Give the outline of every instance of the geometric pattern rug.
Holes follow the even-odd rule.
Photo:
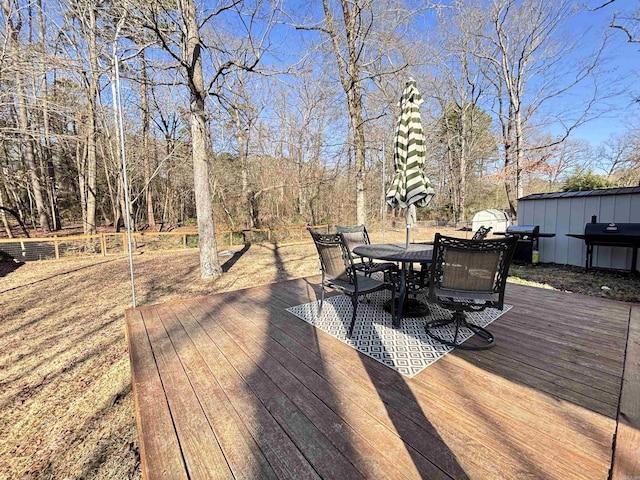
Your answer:
[[[434,304],[429,304],[430,313],[423,317],[403,318],[399,329],[393,328],[391,314],[384,310],[383,305],[391,297],[387,290],[372,293],[365,299],[361,297],[358,307],[358,314],[351,339],[347,338],[347,331],[352,317],[352,306],[349,297],[342,295],[326,298],[321,312],[318,312],[320,302],[316,301],[288,308],[289,312],[364,354],[408,377],[413,377],[422,370],[442,357],[453,349],[440,343],[426,335],[424,328],[425,323],[436,320],[451,318],[450,312]],[[503,310],[488,308],[484,311],[467,313],[470,322],[485,327],[512,307],[505,304]],[[438,335],[453,340],[454,328],[444,327],[438,330]],[[474,334],[466,328],[458,333],[466,340]],[[426,294],[416,296],[418,300],[427,303]]]

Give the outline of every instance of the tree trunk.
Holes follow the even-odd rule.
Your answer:
[[[25,83],[25,71],[21,65],[17,65],[15,69],[15,81],[17,118],[19,125],[19,133],[22,138],[24,153],[24,158],[35,204],[39,219],[39,226],[42,231],[46,232],[50,231],[49,220],[43,197],[39,171],[37,167],[35,147],[30,125]],[[9,47],[18,59],[19,43],[19,35],[22,28],[22,19],[17,3],[10,0],[4,0],[3,7],[9,43]]]
[[[9,224],[6,215],[4,204],[3,186],[0,183],[0,219],[4,228],[8,238],[14,238]]]
[[[78,176],[78,192],[80,200],[82,217],[82,221],[85,233],[86,233],[87,218],[87,196],[86,192],[87,188],[86,173],[87,149],[87,144],[79,141],[76,144],[75,155],[76,169]],[[78,132],[75,123],[73,126],[73,132],[77,134]]]
[[[184,48],[186,67],[186,77],[190,92],[190,115],[195,198],[199,238],[201,278],[219,277],[222,273],[218,258],[212,206],[207,153],[207,136],[205,106],[205,98],[207,93],[205,89],[202,69],[201,46],[194,0],[179,0],[185,28]]]
[[[94,7],[88,8],[89,22],[88,28],[89,42],[89,69],[88,104],[89,112],[87,122],[87,141],[86,184],[86,214],[84,228],[84,234],[96,234],[97,159],[97,145],[96,141],[97,131],[97,100],[99,76],[96,31],[96,11]]]
[[[353,143],[355,162],[356,214],[356,223],[361,224],[366,224],[365,195],[365,155],[366,147],[364,131],[364,125],[360,71],[358,60],[359,55],[357,46],[358,36],[363,34],[357,29],[357,23],[361,20],[358,2],[350,8],[351,3],[346,0],[341,0],[346,38],[347,59],[346,63],[341,52],[339,36],[334,26],[334,19],[327,0],[323,0],[323,4],[328,33],[331,39],[335,57],[337,62],[342,86],[346,95],[351,127],[353,131]]]
[[[356,224],[361,225],[366,224],[365,191],[365,138],[362,112],[361,95],[359,91],[354,97],[354,112],[352,116],[352,122],[354,122],[354,142],[355,164],[356,208]]]
[[[156,222],[155,221],[153,195],[153,190],[151,182],[151,160],[153,157],[153,152],[150,131],[150,117],[148,97],[148,81],[146,65],[145,50],[142,48],[140,60],[140,72],[141,88],[140,93],[141,99],[142,121],[142,128],[143,150],[142,154],[143,160],[143,167],[145,187],[145,198],[147,218],[147,222],[150,228],[155,229]]]
[[[463,221],[465,220],[466,187],[468,155],[468,146],[469,144],[467,140],[468,128],[469,115],[473,115],[473,104],[468,104],[463,102],[461,109],[461,120],[460,124],[461,134],[460,143],[459,174],[458,193],[459,197],[458,202],[458,213],[456,222]]]
[[[42,105],[42,113],[44,133],[43,157],[46,164],[46,184],[51,216],[51,226],[54,231],[60,230],[61,226],[61,221],[58,207],[56,186],[55,169],[53,158],[53,150],[51,142],[49,111],[47,72],[47,65],[45,61],[41,61],[41,83],[42,93],[41,97]],[[46,58],[46,24],[44,20],[42,1],[38,0],[38,20],[40,32],[40,48],[43,59]]]

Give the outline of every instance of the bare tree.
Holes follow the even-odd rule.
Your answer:
[[[373,85],[374,80],[383,75],[393,75],[408,65],[402,61],[397,66],[387,60],[395,46],[390,42],[391,36],[382,34],[387,21],[399,30],[406,22],[408,17],[398,3],[392,1],[383,3],[372,0],[339,1],[323,0],[324,19],[314,24],[309,21],[297,28],[318,31],[328,36],[340,83],[345,94],[349,120],[351,145],[353,149],[356,216],[356,222],[361,224],[366,222],[365,194],[366,154],[366,132],[367,122],[371,120],[366,113],[365,94]]]
[[[622,185],[640,185],[640,153],[640,129],[636,127],[630,129],[622,135],[614,136],[602,144],[598,150],[597,155],[599,167],[607,172],[608,177],[615,180]]]
[[[49,217],[45,203],[41,181],[41,172],[37,164],[35,140],[27,102],[26,79],[26,62],[18,60],[24,55],[20,51],[20,35],[23,25],[23,17],[26,7],[19,5],[18,0],[3,0],[2,8],[4,16],[9,49],[12,53],[13,60],[19,64],[13,66],[14,74],[15,99],[16,105],[18,130],[22,140],[21,148],[24,152],[24,158],[27,168],[34,200],[39,219],[39,225],[42,231],[50,231]]]
[[[609,26],[624,33],[629,43],[636,43],[640,42],[640,4],[637,4],[635,10],[618,11],[618,10],[613,11],[610,24]],[[590,5],[590,10],[595,11],[608,8],[615,4],[612,8],[616,8],[615,6],[619,5],[624,2],[618,2],[616,5],[616,0],[609,0],[605,1],[600,1],[591,6]],[[628,1],[623,6],[628,8]]]
[[[67,49],[69,58],[76,62],[77,70],[74,72],[86,96],[86,113],[77,115],[82,119],[77,123],[78,133],[84,136],[84,145],[78,145],[76,162],[83,210],[83,222],[85,234],[92,234],[96,232],[96,217],[98,193],[98,137],[100,80],[104,70],[100,65],[100,58],[102,54],[98,27],[100,13],[104,5],[101,0],[97,2],[80,0],[69,4],[69,9],[65,14],[66,24],[64,30],[60,32],[64,37],[64,44]]]
[[[165,51],[180,65],[190,96],[189,104],[195,197],[199,236],[201,277],[205,278],[221,276],[222,272],[218,258],[214,223],[212,197],[210,185],[209,154],[211,143],[208,130],[206,101],[208,96],[217,94],[217,90],[224,81],[227,74],[235,69],[254,70],[260,60],[265,36],[271,24],[271,11],[267,9],[266,18],[260,18],[262,4],[231,0],[223,1],[212,6],[208,5],[206,10],[199,11],[194,0],[179,0],[177,12],[166,11],[161,4],[141,5],[147,15],[146,26],[152,30]],[[234,43],[220,31],[208,38],[212,43],[210,48],[206,48],[207,43],[202,34],[203,28],[228,13],[232,16],[231,20],[239,29],[246,28],[246,43],[240,43],[240,48],[234,48]],[[203,58],[207,53],[212,62],[203,68]],[[254,32],[260,25],[262,29],[262,37]],[[205,70],[210,81],[205,83]]]
[[[444,171],[454,222],[465,220],[466,199],[468,192],[468,177],[482,173],[484,160],[495,153],[495,141],[490,129],[491,117],[480,106],[485,100],[488,83],[477,63],[473,54],[475,37],[467,33],[472,30],[473,19],[463,15],[455,15],[455,11],[443,8],[439,13],[440,23],[448,26],[441,31],[437,49],[433,47],[433,58],[430,63],[438,75],[431,82],[426,91],[438,102],[440,115],[436,123],[435,141],[443,147],[441,154],[446,167]]]
[[[527,129],[545,120],[544,106],[552,100],[558,101],[578,85],[586,87],[588,82],[593,82],[590,87],[591,95],[586,95],[581,110],[572,112],[559,110],[553,113],[553,121],[564,130],[551,143],[560,143],[568,137],[571,131],[588,119],[591,110],[601,94],[596,87],[595,80],[604,44],[598,45],[586,55],[578,56],[578,49],[584,49],[578,32],[573,32],[573,37],[562,36],[562,26],[573,13],[572,4],[565,0],[495,0],[487,12],[481,8],[461,12],[465,15],[473,15],[473,30],[467,33],[475,35],[477,42],[473,52],[481,66],[488,81],[493,85],[495,98],[494,110],[500,125],[502,154],[504,167],[512,181],[505,181],[505,187],[512,215],[517,213],[516,199],[523,194],[522,174],[525,163],[525,154],[528,149],[543,148],[550,145],[532,145],[527,138]]]

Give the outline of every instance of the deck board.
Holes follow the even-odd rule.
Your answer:
[[[173,422],[162,384],[145,327],[141,310],[128,310],[127,315],[127,337],[132,368],[132,385],[134,397],[137,426],[140,436],[140,443],[141,469],[144,476],[150,478],[165,476],[169,478],[184,479],[188,478],[183,463],[182,455],[177,437],[173,433]],[[156,432],[168,432],[168,434],[156,434]]]
[[[618,424],[611,480],[620,480],[640,477],[640,308],[634,308],[630,319],[629,336],[625,366],[625,371],[618,418]]]
[[[409,380],[285,311],[287,307],[316,300],[319,279],[314,277],[125,311],[144,478],[200,478],[562,478],[607,479],[611,467],[614,479],[640,473],[636,444],[638,440],[639,306],[631,304],[508,284],[506,301],[514,306],[490,326],[497,339],[496,348],[481,352],[454,351]]]

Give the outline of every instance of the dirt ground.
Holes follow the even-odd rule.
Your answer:
[[[101,257],[97,259],[84,259],[0,264],[0,478],[39,479],[113,479],[140,478],[137,436],[134,417],[128,355],[124,335],[124,310],[132,304],[128,257]],[[200,280],[198,252],[194,251],[140,254],[134,257],[137,305],[155,304],[169,300],[238,289],[317,274],[317,257],[312,243],[291,245],[252,245],[241,250],[222,250],[220,259],[226,274],[216,280]],[[630,301],[640,301],[640,278],[623,275],[583,274],[581,269],[539,265],[535,267],[513,267],[511,281]],[[414,234],[413,241],[427,241],[433,239],[433,232],[423,231]],[[385,241],[403,241],[404,232],[386,233]],[[382,241],[380,234],[372,234],[373,242]]]

